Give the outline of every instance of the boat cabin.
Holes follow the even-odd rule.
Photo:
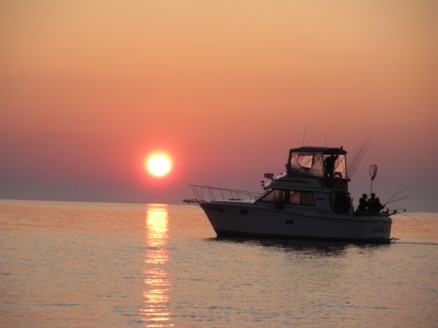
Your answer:
[[[281,207],[288,205],[311,207],[315,207],[324,212],[331,212],[341,214],[352,214],[353,208],[348,190],[348,182],[346,156],[347,152],[343,148],[315,147],[302,147],[290,149],[288,160],[286,166],[286,174],[272,180],[264,187],[266,192],[257,199],[257,202],[262,202],[275,203],[276,207]]]

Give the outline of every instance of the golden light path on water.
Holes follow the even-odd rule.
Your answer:
[[[145,289],[143,295],[144,307],[140,310],[143,320],[146,324],[146,327],[172,327],[173,325],[170,321],[170,313],[168,308],[169,296],[171,285],[168,273],[165,266],[169,259],[168,252],[166,248],[168,237],[168,205],[160,204],[149,204],[147,207],[145,225],[145,256],[144,261],[145,265],[144,274],[144,285]]]

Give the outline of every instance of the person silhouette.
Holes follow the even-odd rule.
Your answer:
[[[332,154],[324,159],[324,177],[327,183],[327,185],[329,188],[332,184],[334,176],[335,164],[338,157],[337,155]]]
[[[367,211],[368,213],[372,213],[376,212],[376,197],[375,193],[371,193],[371,195],[367,202]]]
[[[374,205],[375,209],[375,212],[380,212],[384,207],[381,203],[379,197],[376,197]]]
[[[366,213],[367,211],[367,198],[368,198],[367,194],[364,193],[360,199],[359,200],[358,212],[361,213]]]

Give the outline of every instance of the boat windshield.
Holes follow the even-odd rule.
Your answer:
[[[286,190],[276,189],[268,189],[268,191],[261,195],[257,202],[264,202],[277,203],[307,206],[315,206],[315,201],[313,192],[307,191]]]
[[[304,174],[319,177],[328,177],[328,176],[347,179],[346,151],[341,148],[313,147],[303,147],[295,149],[291,149],[287,165],[288,174]]]

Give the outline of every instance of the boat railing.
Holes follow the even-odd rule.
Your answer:
[[[194,193],[195,197],[194,199],[184,199],[184,202],[194,204],[198,204],[202,202],[219,200],[226,201],[254,201],[260,194],[260,193],[248,191],[232,189],[216,187],[200,185],[189,185]]]

